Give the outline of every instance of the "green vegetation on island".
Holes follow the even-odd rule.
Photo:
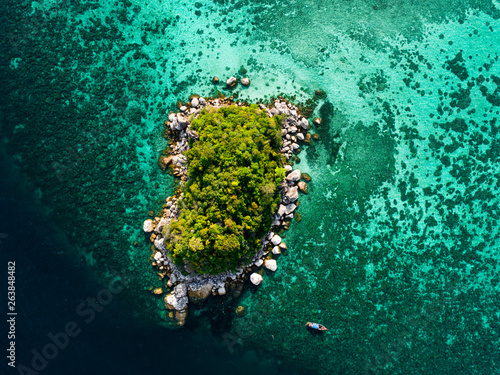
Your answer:
[[[283,157],[279,152],[282,143],[281,124],[282,119],[279,115],[271,118],[255,104],[245,107],[232,105],[219,108],[210,107],[203,109],[198,118],[192,121],[191,128],[199,134],[199,141],[191,142],[190,148],[185,154],[188,160],[188,180],[180,185],[183,197],[180,203],[181,212],[179,219],[164,227],[163,232],[166,247],[174,262],[178,265],[186,264],[196,272],[202,274],[208,273],[215,274],[229,270],[233,270],[240,265],[247,263],[260,247],[260,240],[270,228],[272,217],[280,201],[279,184],[283,181],[285,174]]]

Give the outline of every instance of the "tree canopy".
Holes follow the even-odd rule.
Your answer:
[[[187,264],[200,274],[207,273],[215,274],[228,270],[233,270],[240,265],[248,262],[260,247],[260,238],[266,234],[272,221],[272,215],[280,201],[278,186],[284,178],[283,157],[279,152],[282,140],[281,125],[282,118],[278,116],[271,118],[255,104],[245,107],[233,105],[216,109],[212,107],[204,109],[191,125],[191,129],[198,133],[199,141],[191,142],[191,147],[185,154],[188,160],[188,180],[180,185],[184,197],[180,202],[180,218],[163,229],[166,247],[175,263],[179,265]]]

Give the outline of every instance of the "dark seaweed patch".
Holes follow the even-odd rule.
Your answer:
[[[466,80],[469,76],[469,75],[465,67],[464,60],[462,55],[462,51],[461,51],[459,52],[458,52],[454,59],[446,61],[446,69],[449,70],[458,77],[462,81]]]

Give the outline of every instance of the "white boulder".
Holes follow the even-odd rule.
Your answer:
[[[271,240],[272,245],[276,246],[277,244],[278,246],[280,242],[281,244],[281,237],[277,234],[273,236]]]
[[[250,282],[251,280],[252,284],[257,285],[261,284],[263,280],[263,278],[260,274],[256,273],[252,273],[250,277]]]
[[[143,224],[143,228],[144,232],[148,233],[153,231],[153,221],[150,219],[146,220],[145,220]]]
[[[227,80],[226,85],[229,87],[234,87],[237,83],[237,79],[235,77],[231,77]]]
[[[272,259],[266,259],[264,263],[265,268],[266,268],[271,271],[276,271],[277,269],[277,264],[276,260]]]

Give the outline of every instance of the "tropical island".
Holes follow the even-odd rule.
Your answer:
[[[267,232],[272,220],[272,215],[280,200],[277,187],[285,178],[284,157],[278,152],[282,144],[281,127],[282,116],[270,117],[256,105],[247,106],[236,106],[210,107],[203,109],[197,118],[192,121],[190,129],[199,135],[199,140],[191,143],[190,149],[184,153],[188,161],[188,178],[182,185],[181,189],[183,194],[182,207],[179,219],[164,227],[162,233],[166,242],[166,248],[177,267],[185,264],[199,274],[215,274],[236,268],[250,261],[260,244],[260,240]]]
[[[298,205],[298,191],[307,192],[307,184],[300,179],[309,177],[291,166],[302,143],[310,143],[309,122],[294,105],[283,99],[274,100],[270,106],[236,102],[231,98],[222,97],[207,99],[193,95],[190,102],[179,106],[179,113],[171,112],[165,124],[168,133],[169,147],[159,159],[159,166],[165,170],[169,169],[181,180],[173,196],[166,199],[162,217],[146,220],[142,226],[153,244],[152,264],[162,279],[168,279],[167,287],[174,289],[164,297],[164,304],[169,312],[169,317],[182,326],[187,316],[188,302],[203,302],[210,294],[239,296],[246,278],[258,286],[263,280],[264,268],[273,273],[277,268],[276,258],[288,248],[276,232],[288,228]],[[159,287],[155,294],[164,294]]]

